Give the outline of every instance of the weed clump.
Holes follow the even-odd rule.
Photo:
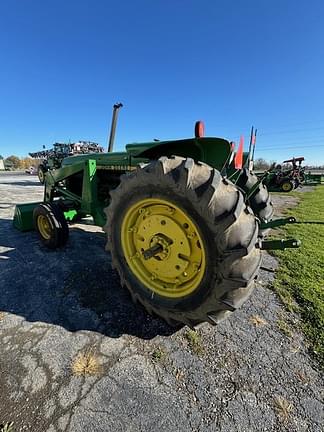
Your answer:
[[[250,322],[256,327],[258,327],[263,326],[267,324],[267,321],[262,318],[258,315],[252,315],[250,318]]]
[[[13,426],[13,422],[8,422],[4,424],[0,424],[0,432],[14,432]]]
[[[100,374],[102,369],[97,356],[90,350],[80,353],[79,353],[72,363],[72,371],[75,376],[94,376]]]
[[[185,337],[191,350],[198,355],[202,355],[204,352],[204,348],[202,343],[200,334],[197,331],[193,330],[189,330],[185,333]]]
[[[274,401],[274,404],[275,410],[282,421],[286,422],[290,417],[293,410],[293,406],[291,403],[281,396],[277,396]]]
[[[154,349],[151,355],[151,357],[153,362],[164,362],[166,358],[166,352],[160,347],[158,347]]]

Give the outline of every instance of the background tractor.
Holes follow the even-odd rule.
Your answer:
[[[39,180],[43,185],[45,181],[45,174],[48,170],[60,168],[62,162],[64,158],[77,154],[99,153],[104,151],[103,147],[99,146],[99,144],[88,141],[80,141],[75,143],[54,143],[53,148],[49,150],[44,150],[36,152],[30,153],[28,154],[33,158],[42,160],[38,167],[38,171],[37,171]]]
[[[286,224],[288,220],[272,221],[273,208],[266,186],[250,171],[251,165],[252,146],[248,153],[243,153],[243,138],[235,153],[235,144],[223,138],[205,137],[203,123],[196,122],[194,137],[180,140],[155,141],[137,144],[127,144],[125,152],[112,152],[117,114],[120,104],[114,106],[112,129],[109,146],[110,152],[104,153],[79,154],[63,158],[58,169],[52,169],[45,174],[44,202],[16,205],[14,224],[18,229],[25,231],[35,228],[43,245],[52,249],[62,247],[66,244],[69,234],[69,225],[76,219],[91,215],[95,224],[103,227],[107,237],[107,250],[111,252],[112,265],[118,272],[122,284],[127,287],[134,301],[140,302],[149,313],[154,313],[163,318],[170,324],[184,323],[192,327],[201,322],[217,323],[237,309],[251,295],[261,262],[261,249],[272,249],[298,246],[298,240],[264,240],[264,231],[272,226]]]
[[[269,191],[284,192],[289,192],[294,189],[295,189],[305,182],[305,169],[301,165],[304,160],[304,156],[283,161],[284,166],[280,165],[275,166],[267,172],[266,177],[262,174],[259,175],[263,180]]]

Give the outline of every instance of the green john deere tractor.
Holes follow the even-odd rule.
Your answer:
[[[304,167],[301,166],[302,161],[304,161],[304,157],[300,157],[296,158],[294,158],[287,160],[283,161],[284,166],[279,165],[271,167],[271,169],[265,173],[257,175],[263,178],[263,182],[267,187],[268,190],[272,192],[289,192],[297,188],[305,182],[305,178]]]
[[[25,231],[35,228],[43,245],[52,249],[62,247],[66,244],[69,234],[69,224],[91,214],[96,225],[102,226],[107,235],[107,250],[111,252],[112,265],[118,272],[122,285],[126,285],[134,301],[139,301],[149,313],[154,313],[165,319],[169,324],[184,323],[192,327],[205,321],[214,325],[240,307],[252,292],[261,262],[261,249],[280,249],[299,246],[298,240],[285,240],[267,241],[264,237],[264,231],[273,226],[290,223],[286,220],[272,221],[273,209],[267,189],[247,167],[251,165],[251,152],[243,154],[243,140],[235,153],[234,144],[222,138],[204,137],[202,122],[196,122],[194,138],[126,145],[126,151],[77,155],[65,158],[60,168],[51,170],[45,173],[44,202],[16,205],[14,224],[19,230]],[[118,109],[121,105],[115,105],[109,149],[112,150]]]

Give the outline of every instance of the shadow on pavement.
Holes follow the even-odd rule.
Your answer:
[[[0,219],[0,310],[20,316],[31,322],[44,322],[61,326],[70,331],[86,330],[95,331],[111,337],[118,337],[124,334],[133,335],[143,339],[150,339],[158,335],[170,335],[178,330],[169,326],[161,319],[148,315],[142,307],[133,303],[127,290],[121,287],[117,273],[110,268],[110,255],[104,250],[106,239],[102,232],[85,231],[80,224],[70,228],[70,237],[67,245],[60,250],[52,251],[41,246],[35,232],[22,233],[13,228],[11,219]]]
[[[14,203],[4,202],[0,202],[0,208],[4,209],[14,207],[15,205]]]
[[[40,183],[37,181],[31,181],[27,180],[25,181],[14,181],[9,183],[9,182],[4,181],[0,181],[0,184],[2,184],[10,186],[31,186],[44,188],[44,186]]]

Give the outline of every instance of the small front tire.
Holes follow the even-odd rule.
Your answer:
[[[289,192],[293,190],[295,187],[295,183],[291,180],[285,180],[281,183],[280,188],[281,186],[281,191],[285,192]]]
[[[63,212],[58,205],[51,203],[45,203],[39,205],[34,209],[33,216],[35,230],[37,231],[40,239],[43,245],[50,249],[54,249],[62,247],[66,244],[69,236],[69,232],[68,225]]]
[[[45,178],[46,170],[43,164],[42,164],[40,165],[39,166],[37,171],[38,177],[38,178],[41,184],[44,184],[45,182]]]

